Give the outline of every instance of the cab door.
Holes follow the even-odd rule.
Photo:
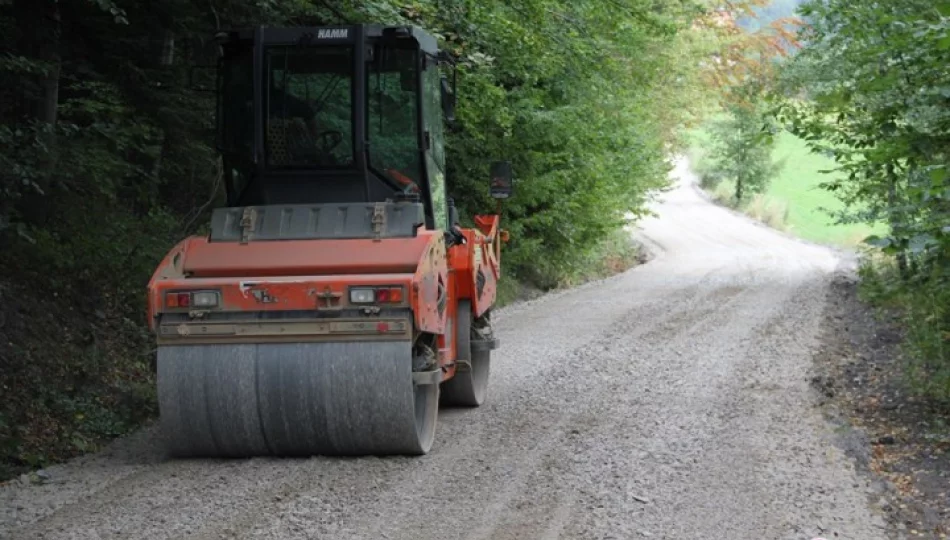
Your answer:
[[[425,55],[424,68],[422,79],[423,83],[423,115],[426,168],[432,199],[436,228],[444,231],[449,229],[445,173],[445,132],[441,93],[441,78],[438,61],[432,55]]]

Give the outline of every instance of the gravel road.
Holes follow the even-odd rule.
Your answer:
[[[517,540],[638,538],[685,539],[810,540],[815,537],[869,540],[886,538],[883,520],[868,506],[869,485],[835,443],[835,433],[818,412],[808,380],[829,281],[840,260],[834,252],[783,236],[706,202],[693,187],[684,162],[676,168],[677,186],[655,205],[660,217],[645,220],[636,234],[655,251],[652,261],[614,278],[498,311],[497,330],[503,344],[493,365],[489,402],[479,410],[443,411],[433,453],[422,458],[282,459],[166,461],[150,428],[123,440],[104,452],[49,469],[50,480],[40,485],[10,484],[0,489],[0,537],[20,539],[310,539]]]

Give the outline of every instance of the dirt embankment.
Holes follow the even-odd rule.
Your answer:
[[[858,298],[858,284],[852,273],[841,272],[837,275],[830,289],[823,327],[823,347],[816,360],[813,386],[820,392],[823,406],[830,419],[840,427],[841,443],[855,460],[860,470],[874,479],[870,501],[884,513],[894,534],[902,533],[910,537],[941,539],[950,535],[950,433],[947,428],[947,410],[916,397],[904,384],[899,347],[901,332],[895,321],[886,315],[879,316]]]

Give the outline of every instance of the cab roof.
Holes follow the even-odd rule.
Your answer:
[[[218,34],[219,41],[259,41],[265,44],[315,44],[322,43],[331,44],[354,43],[361,35],[364,40],[381,38],[412,39],[417,42],[421,50],[432,55],[439,55],[439,48],[436,38],[421,28],[412,25],[390,26],[375,24],[355,25],[276,27],[261,26],[236,29]]]

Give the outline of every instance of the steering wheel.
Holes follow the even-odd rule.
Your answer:
[[[327,155],[343,142],[344,137],[341,131],[333,130],[328,130],[321,133],[317,136],[317,145],[323,154]]]

